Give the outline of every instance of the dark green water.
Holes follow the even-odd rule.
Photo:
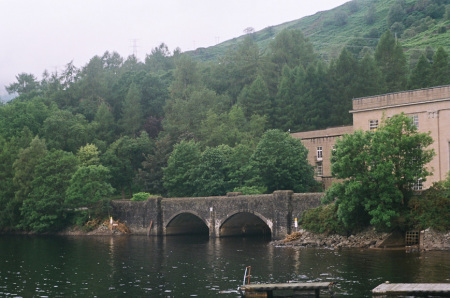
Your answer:
[[[337,283],[336,290],[337,296],[370,297],[370,289],[387,280],[394,282],[450,282],[450,252],[407,253],[403,251],[339,250],[292,248],[281,248],[272,246],[266,240],[236,238],[210,239],[202,237],[182,236],[160,238],[140,236],[110,237],[98,236],[88,237],[0,236],[0,296],[47,297],[237,297],[236,287],[242,283],[244,266],[252,266],[252,282],[267,283],[294,281],[333,281]]]

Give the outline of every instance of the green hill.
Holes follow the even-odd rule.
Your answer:
[[[300,29],[314,46],[314,50],[325,60],[330,60],[338,56],[344,46],[359,57],[360,52],[365,48],[375,49],[379,37],[388,29],[397,33],[397,38],[402,44],[408,56],[412,58],[412,64],[429,46],[435,50],[440,46],[444,47],[447,52],[450,48],[450,0],[353,0],[331,10],[321,12],[293,21],[274,26],[252,33],[254,39],[262,52],[265,52],[271,40],[283,29]],[[228,50],[244,39],[244,35],[207,48],[201,48],[188,53],[202,61],[209,61],[214,60],[223,55]]]

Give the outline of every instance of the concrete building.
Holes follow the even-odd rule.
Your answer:
[[[420,132],[430,132],[434,142],[430,147],[435,150],[436,156],[427,166],[432,173],[423,184],[419,181],[415,188],[417,189],[428,188],[432,183],[445,179],[450,169],[450,85],[392,93],[382,95],[353,99],[353,108],[350,112],[353,116],[353,126],[339,127],[313,131],[293,133],[292,137],[299,138],[309,151],[308,160],[316,169],[316,179],[322,182],[325,188],[329,187],[334,179],[331,174],[330,163],[331,151],[337,139],[344,134],[349,134],[356,130],[374,130],[381,124],[382,119],[391,117],[402,112],[412,117]]]

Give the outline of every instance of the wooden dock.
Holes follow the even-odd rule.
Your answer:
[[[381,284],[372,290],[373,296],[395,296],[399,295],[412,296],[426,296],[430,295],[440,297],[450,297],[450,283],[389,283]]]
[[[251,284],[243,285],[239,287],[239,291],[242,297],[276,297],[280,295],[284,296],[288,292],[295,297],[296,295],[300,295],[309,293],[318,298],[320,294],[320,290],[328,290],[331,297],[333,297],[332,286],[334,282],[313,282],[311,283],[288,283],[266,284]]]

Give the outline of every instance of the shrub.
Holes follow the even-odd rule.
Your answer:
[[[239,192],[243,194],[244,195],[253,195],[262,194],[266,193],[267,189],[266,187],[258,186],[244,186],[242,187],[238,187],[234,189],[234,192]]]
[[[410,213],[410,219],[412,227],[422,229],[431,228],[440,231],[448,231],[450,228],[450,178],[448,178],[446,182],[440,182],[436,183],[430,188],[422,193],[422,195],[415,196],[409,203]]]
[[[337,212],[337,206],[333,203],[325,205],[322,205],[316,208],[310,209],[304,212],[301,220],[301,224],[303,228],[309,231],[317,233],[336,234],[346,234],[347,232],[344,227],[343,223],[338,219]]]
[[[141,192],[133,194],[133,196],[131,200],[132,201],[146,201],[149,197],[153,196],[151,194],[144,192]]]

